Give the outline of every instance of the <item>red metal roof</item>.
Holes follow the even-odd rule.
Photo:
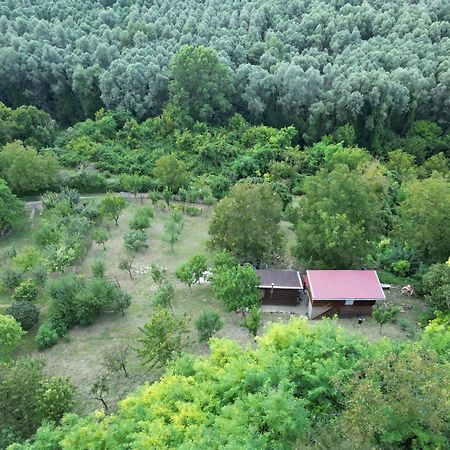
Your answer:
[[[307,270],[308,283],[313,300],[350,299],[385,299],[384,293],[379,281],[376,271],[372,270]]]

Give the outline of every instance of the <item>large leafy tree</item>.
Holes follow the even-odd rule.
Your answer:
[[[220,61],[215,50],[201,46],[184,46],[176,54],[170,68],[170,98],[172,103],[179,107],[195,120],[210,122],[217,122],[224,118],[231,108],[230,99],[232,92],[232,86],[230,69]]]
[[[0,153],[0,177],[6,180],[8,184],[15,193],[22,194],[41,192],[50,188],[56,187],[59,181],[59,176],[60,166],[56,157],[49,154],[38,154],[35,148],[24,146],[19,140],[5,145]]]
[[[158,180],[161,187],[165,187],[169,189],[173,192],[175,192],[182,187],[188,186],[188,174],[186,169],[186,165],[184,162],[177,159],[175,154],[169,154],[171,155],[166,155],[159,158],[155,161],[154,175]]]
[[[254,261],[265,257],[280,250],[282,241],[280,227],[282,204],[279,198],[273,191],[269,184],[254,184],[238,183],[231,190],[228,196],[221,200],[215,207],[209,229],[212,245],[217,248],[227,250],[240,259],[246,261]]]
[[[402,198],[397,211],[398,215],[395,230],[399,238],[407,245],[422,252],[425,258],[431,262],[444,262],[450,254],[450,234],[448,230],[450,219],[450,184],[447,178],[436,173],[431,177],[424,180],[414,180],[404,185]]]
[[[382,206],[378,197],[375,192],[371,182],[365,178],[364,174],[352,171],[345,165],[338,164],[330,173],[325,168],[306,180],[304,188],[305,194],[301,199],[299,223],[297,229],[297,245],[295,250],[297,257],[301,260],[318,267],[335,268],[345,268],[360,267],[367,257],[375,241],[381,234],[384,227]]]
[[[426,296],[427,301],[433,309],[441,311],[444,313],[450,313],[450,258],[448,262],[431,266],[428,272],[423,276],[423,286]]]
[[[4,180],[0,179],[0,231],[12,225],[24,216],[24,212],[25,212],[23,204],[12,192]]]

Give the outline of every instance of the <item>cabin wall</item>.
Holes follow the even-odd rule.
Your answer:
[[[270,289],[266,289],[262,288],[264,289],[260,289],[261,295],[261,303],[267,305],[286,305],[293,306],[297,305],[300,293],[300,291],[296,289],[282,289],[278,288]]]

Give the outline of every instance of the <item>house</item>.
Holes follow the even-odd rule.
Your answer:
[[[299,272],[294,270],[268,269],[263,270],[255,270],[260,279],[260,283],[258,286],[262,296],[261,300],[262,304],[278,305],[297,305],[300,299],[300,294],[303,290],[303,284]]]
[[[384,300],[385,296],[376,271],[372,270],[307,270],[304,278],[306,290],[308,298],[308,318],[315,319],[322,317],[330,317],[336,314],[343,316],[368,315],[372,314],[372,308],[376,301]]]

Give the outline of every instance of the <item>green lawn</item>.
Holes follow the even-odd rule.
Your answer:
[[[241,315],[227,312],[214,297],[211,286],[207,284],[193,286],[193,293],[175,278],[174,273],[177,266],[196,254],[205,254],[212,263],[212,255],[207,246],[209,217],[213,208],[202,205],[203,213],[197,217],[185,216],[183,232],[173,252],[164,240],[164,225],[170,214],[165,210],[157,210],[148,233],[149,248],[136,253],[133,265],[135,271],[132,281],[126,272],[118,269],[118,261],[127,254],[123,244],[123,233],[129,230],[128,223],[134,212],[141,205],[132,203],[121,215],[118,228],[109,222],[110,236],[105,249],[93,243],[82,265],[72,268],[74,272],[90,276],[90,266],[96,259],[103,259],[107,265],[107,276],[118,281],[122,287],[132,295],[132,304],[124,315],[103,313],[94,324],[88,327],[78,327],[70,331],[68,337],[46,351],[38,352],[34,349],[34,335],[37,327],[28,333],[19,349],[19,353],[37,353],[47,361],[47,370],[50,374],[69,377],[81,390],[79,411],[84,413],[102,406],[89,398],[89,388],[97,374],[103,371],[102,360],[105,351],[116,344],[123,343],[133,349],[140,334],[139,328],[147,322],[152,313],[151,296],[156,288],[147,271],[152,262],[165,267],[176,288],[174,311],[177,316],[185,314],[191,319],[190,326],[191,331],[186,347],[186,351],[205,355],[208,351],[207,345],[199,343],[193,325],[194,318],[205,308],[219,311],[225,325],[218,335],[236,340],[242,345],[254,345],[254,338],[240,325]],[[145,381],[151,382],[159,377],[160,371],[146,372],[132,351],[130,362],[130,377],[119,375],[113,379],[111,391],[108,398],[113,408],[116,402]],[[382,334],[400,339],[410,338],[408,333],[417,328],[417,316],[422,308],[421,300],[400,296],[396,290],[387,294],[392,301],[399,304],[406,303],[413,305],[413,309],[400,314],[411,330],[403,332],[398,325],[385,325]],[[378,327],[369,316],[361,328],[357,324],[357,319],[338,319],[339,323],[353,332],[362,333],[372,340],[380,339]],[[19,249],[30,244],[30,228],[19,230],[0,243],[0,251],[12,245]],[[288,242],[283,264],[287,267],[294,263],[289,251],[295,241],[295,236],[288,223],[283,223],[282,227]],[[262,332],[268,321],[288,321],[289,315],[264,314]],[[45,318],[47,297],[41,293],[39,301],[42,322]],[[7,294],[2,294],[0,303],[8,302]],[[315,326],[317,322],[312,321],[310,326]]]

